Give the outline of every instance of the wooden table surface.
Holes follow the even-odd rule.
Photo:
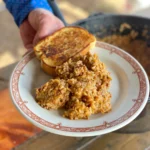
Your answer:
[[[16,109],[12,103],[10,99],[8,88],[4,90],[0,91],[0,150],[9,149],[10,149],[22,143],[28,139],[29,138],[35,135],[40,132],[41,132],[41,130],[30,123],[25,119],[22,116]]]

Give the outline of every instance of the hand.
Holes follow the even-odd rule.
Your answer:
[[[52,34],[52,33],[61,28],[64,26],[62,22],[50,12],[46,10],[42,9],[36,9],[32,11],[31,11],[27,19],[21,24],[20,29],[20,33],[24,46],[28,49],[32,49],[35,44],[45,37]]]

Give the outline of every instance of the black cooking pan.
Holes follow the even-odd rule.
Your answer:
[[[124,15],[108,14],[98,13],[90,16],[86,19],[78,21],[79,22],[74,23],[74,25],[82,26],[82,27],[87,29],[90,32],[98,37],[103,37],[114,34],[120,34],[119,29],[121,24],[126,23],[132,26],[132,30],[133,28],[136,32],[137,30],[139,34],[138,38],[142,38],[141,34],[142,34],[144,28],[145,28],[150,31],[150,21],[149,19],[135,16]],[[128,30],[124,30],[126,31],[121,33],[122,34],[127,34],[131,31]],[[150,33],[148,33],[149,34],[150,36]],[[115,29],[117,30],[114,30]]]
[[[72,24],[70,25],[80,26],[86,29],[97,37],[101,38],[109,35],[118,34],[125,35],[129,33],[131,31],[127,30],[123,31],[125,32],[120,33],[119,30],[121,24],[126,23],[131,25],[133,29],[139,33],[138,37],[137,35],[137,39],[139,39],[144,40],[147,44],[147,46],[150,46],[150,38],[146,38],[142,36],[143,31],[144,29],[148,30],[147,36],[150,36],[150,21],[149,19],[135,16],[123,15],[110,14],[96,13],[98,14],[94,14],[85,19],[79,21]],[[144,132],[150,130],[150,120],[149,122],[150,116],[150,103],[148,103],[145,108],[143,112],[139,115],[136,120],[135,120],[125,127],[117,131],[117,132],[130,133],[135,133]],[[55,15],[63,21],[65,25],[68,25],[63,17],[63,16],[54,0],[49,0],[49,2],[53,10]],[[145,52],[145,50],[142,55],[139,57],[143,57],[145,55],[150,58],[150,51]],[[144,69],[150,74],[150,66],[148,66]],[[134,53],[132,53],[135,58]],[[150,102],[150,97],[149,100]]]

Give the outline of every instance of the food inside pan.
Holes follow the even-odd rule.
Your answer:
[[[124,23],[120,25],[120,29],[119,30],[120,34],[114,34],[106,36],[102,38],[97,38],[97,40],[105,42],[116,46],[126,51],[136,58],[141,64],[145,69],[148,75],[148,76],[150,80],[150,43],[150,39],[148,35],[148,31],[145,27],[141,33],[140,33],[134,29],[133,29],[131,25],[126,23]],[[128,34],[121,34],[126,30],[128,30]],[[140,35],[140,39],[139,37]]]

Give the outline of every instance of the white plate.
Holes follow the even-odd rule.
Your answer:
[[[70,120],[62,117],[62,112],[57,110],[49,110],[44,109],[37,104],[34,98],[35,88],[40,86],[51,78],[43,72],[40,68],[40,63],[36,58],[33,52],[31,52],[24,57],[18,64],[14,70],[11,77],[10,84],[10,93],[13,101],[15,105],[22,114],[31,122],[35,125],[44,130],[61,135],[81,137],[99,135],[111,132],[120,128],[126,125],[135,119],[140,113],[144,108],[146,104],[148,99],[149,89],[149,83],[148,78],[144,70],[140,64],[131,56],[125,52],[118,48],[111,45],[105,43],[97,42],[95,48],[91,50],[92,53],[96,53],[99,57],[101,61],[105,63],[112,76],[112,80],[110,90],[112,94],[112,98],[111,102],[112,106],[112,111],[106,114],[101,115],[101,114],[92,115],[88,120]]]

